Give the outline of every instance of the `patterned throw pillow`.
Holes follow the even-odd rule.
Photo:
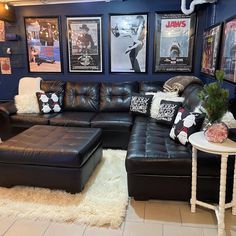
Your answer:
[[[150,112],[151,105],[153,96],[151,95],[146,95],[134,94],[131,98],[130,111],[133,113],[141,115],[149,116]]]
[[[197,113],[191,112],[181,107],[179,109],[175,119],[174,123],[170,132],[170,136],[173,140],[178,141],[182,144],[185,145],[188,143],[188,139],[190,135],[200,130],[204,120],[205,116],[204,114]]]
[[[62,111],[61,107],[59,103],[59,96],[55,93],[40,93],[38,92],[36,93],[38,100],[40,112],[45,113],[43,114],[50,113],[57,112],[57,113]]]
[[[184,97],[179,97],[179,96],[177,92],[164,92],[158,91],[153,97],[152,103],[151,105],[150,116],[155,119],[156,119],[157,116],[159,111],[160,105],[161,100],[165,100],[178,102],[182,102],[184,101]]]
[[[161,100],[161,101],[158,114],[157,113],[156,121],[159,123],[163,123],[167,125],[172,126],[179,108],[182,106],[182,102],[177,102],[165,100]]]

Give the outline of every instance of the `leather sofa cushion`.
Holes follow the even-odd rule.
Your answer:
[[[163,91],[163,87],[164,83],[163,81],[143,81],[139,83],[139,89],[140,93],[145,94],[147,92],[152,92]]]
[[[187,86],[181,95],[181,96],[185,98],[183,104],[183,106],[189,110],[194,110],[196,106],[200,103],[200,98],[199,100],[198,94],[203,87],[201,85],[197,84],[189,84],[191,85]]]
[[[71,82],[67,82],[66,85],[64,99],[64,110],[71,111],[80,111],[95,112],[99,110],[99,83],[95,83],[89,82],[85,83]]]
[[[0,145],[0,163],[6,163],[32,165],[50,166],[59,167],[68,167],[77,168],[83,165],[101,143],[101,129],[81,128],[70,127],[48,126],[42,125],[44,126],[34,126],[19,134]]]
[[[146,117],[136,117],[130,138],[126,162],[126,169],[128,173],[132,173],[150,175],[191,176],[191,164],[192,162],[191,145],[185,146],[179,144],[169,138],[170,128],[160,124],[155,123],[153,119]],[[220,157],[215,155],[199,152],[198,157],[198,176],[219,176],[220,164]],[[233,166],[234,158],[231,158],[227,173],[232,176],[233,172]]]
[[[38,113],[31,113],[33,114],[26,113],[24,113],[19,114],[15,114],[10,116],[10,123],[14,126],[30,127],[34,125],[45,125],[49,124],[49,120],[50,118],[55,116],[57,113],[46,114]]]
[[[131,129],[133,122],[133,116],[128,113],[118,112],[114,112],[110,113],[104,112],[105,113],[100,113],[95,116],[92,120],[91,123],[91,127],[100,128],[104,129],[105,130],[113,130],[124,131],[128,131]]]
[[[105,112],[124,112],[124,111],[128,112],[129,110],[131,99],[132,93],[138,92],[138,84],[135,82],[124,82],[122,83],[103,83],[101,84],[100,95],[100,111]]]
[[[64,111],[66,112],[60,113],[56,116],[50,119],[49,124],[50,122],[50,125],[66,126],[83,127],[90,127],[91,119],[97,114],[93,112],[68,112]]]
[[[40,86],[41,90],[42,90],[46,93],[52,93],[56,92],[59,97],[59,102],[61,107],[62,105],[62,108],[64,104],[63,103],[65,88],[65,82],[63,81],[54,80],[56,81],[49,80],[47,81],[48,80],[42,80]]]

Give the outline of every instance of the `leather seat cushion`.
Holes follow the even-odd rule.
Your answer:
[[[63,107],[64,104],[63,103],[65,88],[65,84],[67,84],[63,81],[55,80],[56,81],[50,80],[42,80],[40,86],[41,90],[42,90],[46,93],[57,93],[57,94],[59,98],[59,102],[62,107]]]
[[[136,117],[134,126],[133,127],[130,139],[126,161],[126,169],[128,173],[146,174],[153,175],[191,176],[192,159],[191,146],[192,145],[184,146],[176,142],[169,138],[170,128],[156,123],[153,119],[146,117]],[[220,157],[215,155],[199,152],[198,155],[198,176],[219,176],[220,168]],[[232,176],[233,172],[233,166],[234,158],[229,158],[231,163],[228,166],[228,174]]]
[[[9,116],[11,124],[15,126],[32,127],[30,126],[37,125],[45,125],[49,124],[49,119],[55,116],[56,116],[57,113],[44,114],[40,113],[32,113],[30,114],[26,113],[22,113],[20,114],[16,114]]]
[[[55,167],[67,167],[76,168],[81,167],[101,144],[101,130],[99,129],[67,127],[49,126],[40,126],[36,125],[8,140],[0,145],[0,163],[9,163],[29,165],[54,166]]]
[[[99,98],[100,94],[99,89],[99,83],[91,82],[67,82],[66,84],[64,100],[64,110],[69,111],[78,111],[91,112],[95,112],[99,110]]]
[[[134,82],[111,83],[105,83],[105,82],[101,84],[100,95],[100,111],[105,112],[127,112],[129,111],[132,94],[138,92],[138,83]]]
[[[152,92],[163,91],[163,87],[164,83],[163,81],[143,81],[139,83],[139,91],[141,94],[145,94],[147,92]]]
[[[113,130],[124,131],[128,131],[131,129],[133,122],[133,117],[129,113],[119,112],[103,112],[105,113],[100,113],[95,116],[96,117],[92,119],[91,123],[91,127],[100,128],[104,129],[105,130]]]
[[[93,112],[68,112],[64,111],[66,112],[60,113],[56,116],[50,119],[50,125],[68,126],[81,127],[90,127],[91,119],[97,114]]]

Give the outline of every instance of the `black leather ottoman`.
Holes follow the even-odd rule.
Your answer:
[[[54,189],[63,189],[71,193],[80,192],[100,160],[102,156],[101,129],[95,128],[84,128],[64,127],[41,125],[36,125],[1,144],[0,145],[0,186],[7,187],[11,187],[17,185],[21,185],[43,187]]]

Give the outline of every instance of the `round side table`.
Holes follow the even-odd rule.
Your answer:
[[[196,205],[199,205],[215,211],[218,223],[218,236],[223,236],[225,227],[224,221],[225,209],[232,207],[232,214],[236,216],[236,162],[235,160],[234,173],[234,177],[233,192],[232,201],[226,204],[225,201],[226,179],[227,173],[227,163],[229,155],[236,155],[236,143],[228,139],[222,143],[213,143],[209,142],[205,139],[204,132],[198,132],[193,134],[189,137],[189,141],[192,145],[192,175],[191,198],[190,202],[191,204],[191,212],[195,213],[196,209]],[[219,198],[219,205],[214,205],[204,202],[200,201],[196,199],[197,175],[197,150],[200,150],[209,153],[221,155],[220,183]]]

